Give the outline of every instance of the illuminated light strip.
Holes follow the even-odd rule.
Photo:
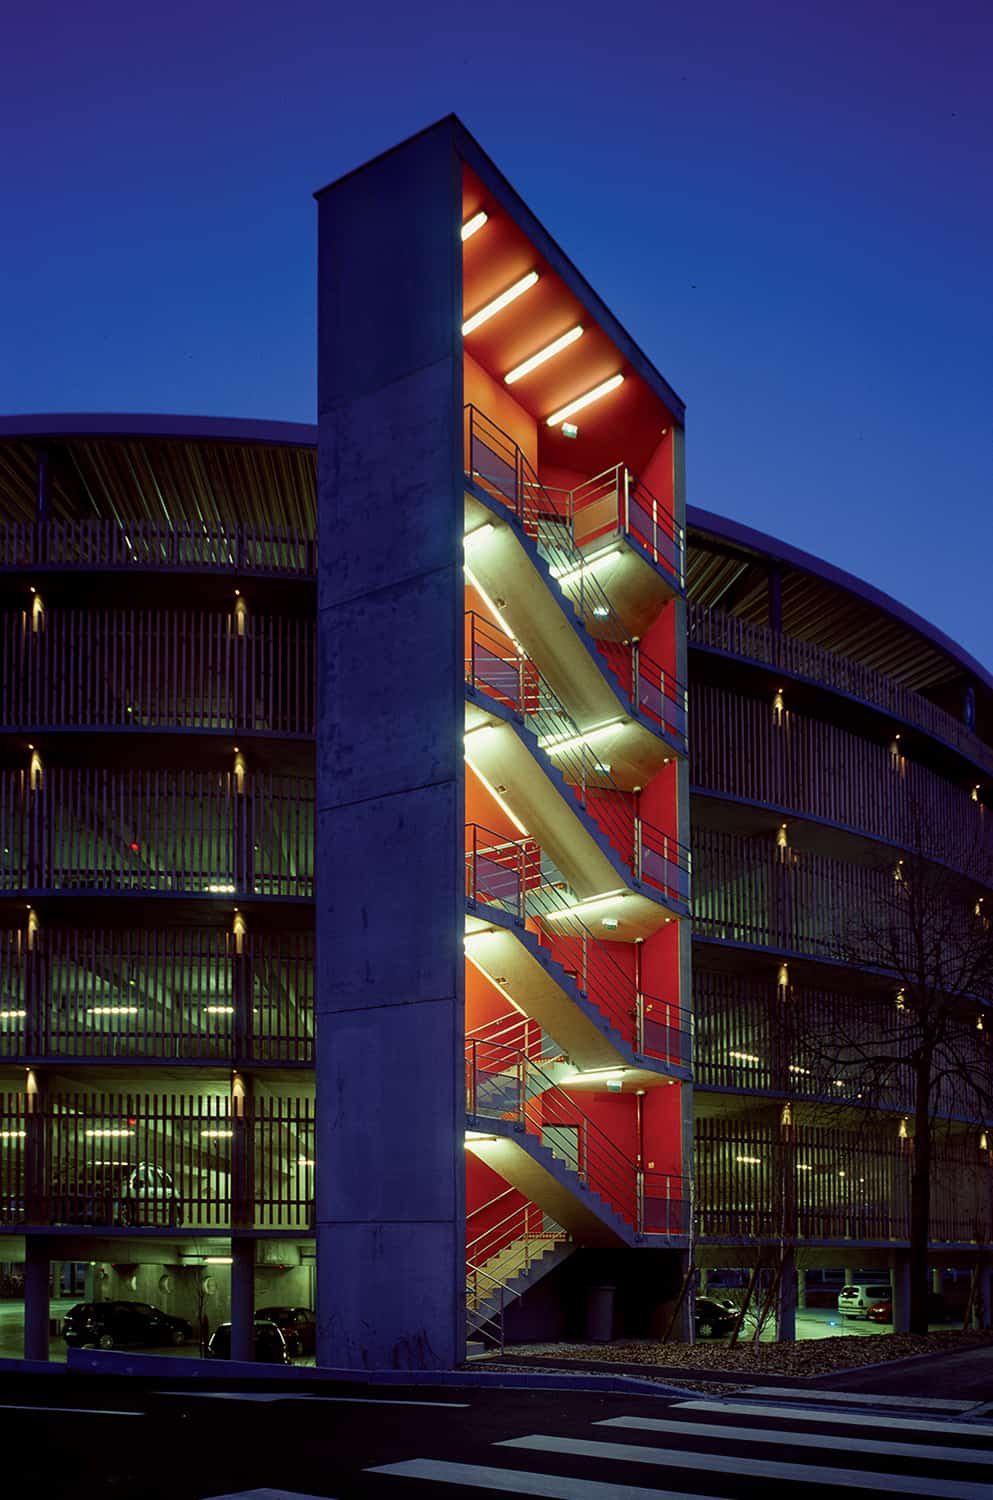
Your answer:
[[[114,1138],[133,1137],[135,1133],[133,1129],[123,1128],[94,1128],[85,1130],[85,1134],[86,1138]]]
[[[0,1020],[19,1019],[26,1018],[27,1012],[21,1009],[7,1009],[5,1010],[0,1010]]]
[[[88,1008],[88,1014],[99,1016],[114,1015],[137,1015],[139,1008],[136,1006],[122,1005],[110,1005],[106,1006],[98,1006]]]
[[[547,418],[546,423],[549,427],[558,425],[565,419],[596,401],[621,385],[625,378],[623,374],[618,373],[582,396],[577,398]]]
[[[480,540],[494,531],[493,523],[485,522],[463,534],[463,545],[474,540]]]
[[[504,377],[504,382],[511,385],[572,344],[581,337],[584,331],[582,325],[577,325],[570,330],[508,372]]]
[[[518,298],[539,280],[539,272],[531,271],[489,303],[468,318],[462,325],[463,336],[472,332]]]
[[[559,910],[545,914],[545,920],[552,921],[575,916],[579,913],[595,909],[613,903],[616,899],[625,899],[628,893],[623,888],[592,898],[581,901],[564,910]]]
[[[485,979],[495,987],[498,991],[522,1017],[526,1017],[526,1013],[503,986],[486,971],[472,956],[466,948],[465,958]]]
[[[486,211],[479,211],[461,225],[461,238],[464,243],[480,230],[488,221],[489,216]]]
[[[479,595],[483,603],[493,616],[497,625],[509,638],[517,650],[523,654],[520,644],[494,602],[469,568],[464,566],[464,575],[466,579]]]
[[[605,551],[598,553],[594,557],[571,569],[563,570],[550,569],[553,578],[561,584],[566,585],[585,574],[593,572],[606,561],[618,555],[620,551],[620,547],[614,546]]]
[[[619,717],[583,733],[552,741],[539,741],[540,748],[544,749],[549,755],[554,755],[574,748],[578,745],[587,744],[609,732],[624,722],[623,717]]]
[[[201,1137],[207,1139],[221,1139],[232,1138],[234,1134],[233,1129],[205,1129],[201,1131]]]
[[[466,1130],[464,1136],[465,1141],[471,1141],[475,1142],[482,1141],[495,1141],[497,1137],[491,1134]]]
[[[586,1079],[597,1079],[621,1076],[631,1071],[624,1067],[615,1067],[613,1068],[584,1071],[578,1070],[568,1076],[568,1081],[571,1082]]]
[[[15,1140],[20,1140],[26,1137],[26,1130],[2,1130],[0,1133],[0,1140],[4,1141]]]
[[[205,1014],[220,1014],[227,1015],[234,1014],[236,1008],[232,1005],[206,1005],[204,1009]]]
[[[529,831],[520,821],[486,777],[466,754],[465,758],[466,762],[474,772],[500,808],[508,818],[524,837],[530,837]]]

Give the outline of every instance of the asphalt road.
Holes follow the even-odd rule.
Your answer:
[[[331,1500],[429,1500],[499,1494],[560,1496],[562,1500],[641,1500],[696,1496],[717,1500],[768,1500],[813,1484],[815,1496],[875,1492],[943,1497],[947,1500],[990,1500],[993,1423],[970,1420],[967,1400],[892,1397],[881,1412],[866,1400],[778,1396],[765,1402],[738,1391],[731,1400],[613,1395],[415,1387],[392,1390],[314,1384],[309,1395],[254,1389],[182,1391],[159,1380],[78,1380],[62,1375],[30,1384],[0,1378],[0,1438],[9,1493],[91,1500],[202,1500],[226,1495],[266,1500],[289,1495]]]

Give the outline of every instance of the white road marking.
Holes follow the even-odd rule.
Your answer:
[[[0,1403],[0,1410],[53,1413],[81,1414],[88,1416],[99,1415],[134,1417],[144,1416],[145,1412],[97,1408],[77,1408],[57,1406],[23,1405],[4,1403]]]
[[[721,1438],[738,1443],[765,1443],[780,1447],[811,1447],[823,1452],[826,1440],[821,1432],[805,1433],[775,1429],[748,1428],[726,1425],[623,1416],[593,1422],[595,1426],[708,1438]],[[878,1441],[859,1437],[859,1454],[883,1457],[911,1458],[936,1462],[988,1464],[993,1454],[990,1449],[979,1450],[914,1443]]]
[[[469,1403],[329,1396],[323,1396],[305,1392],[278,1392],[264,1393],[201,1391],[195,1390],[158,1392],[158,1394],[188,1397],[194,1399],[216,1399],[243,1402],[259,1402],[264,1403],[292,1401],[331,1403],[366,1404],[389,1406],[435,1407],[457,1409],[468,1409]]]
[[[993,1439],[993,1428],[986,1430],[977,1422],[958,1422],[946,1419],[933,1420],[897,1417],[888,1413],[872,1416],[861,1413],[846,1413],[838,1411],[822,1412],[759,1402],[743,1402],[711,1400],[688,1400],[673,1403],[672,1410],[691,1410],[718,1414],[762,1416],[790,1421],[829,1424],[837,1426],[858,1426],[926,1432]]]
[[[742,1389],[742,1394],[769,1396],[787,1399],[802,1397],[808,1401],[860,1405],[920,1407],[924,1409],[943,1410],[961,1412],[977,1404],[973,1401],[915,1397],[911,1396],[889,1396],[881,1394],[844,1392],[825,1390],[749,1386]]]
[[[204,1500],[333,1500],[333,1497],[319,1496],[308,1493],[286,1491],[282,1489],[261,1488],[248,1491],[233,1492],[204,1498]]]
[[[470,1403],[401,1399],[393,1400],[389,1399],[310,1395],[302,1393],[296,1399],[304,1399],[316,1402],[323,1402],[378,1405],[382,1406],[427,1407],[449,1409],[469,1409]]]
[[[924,1495],[936,1500],[990,1500],[990,1482],[976,1483],[890,1474],[869,1470],[841,1469],[830,1465],[818,1466],[749,1459],[742,1456],[667,1450],[643,1445],[601,1442],[536,1434],[530,1436],[499,1441],[495,1446],[615,1461],[674,1467],[808,1484],[815,1483],[837,1488],[851,1488],[881,1491],[902,1495]]]
[[[416,1459],[370,1469],[365,1472],[496,1490],[503,1494],[538,1496],[550,1500],[721,1500],[721,1497],[618,1484],[523,1471],[422,1459]],[[229,1500],[228,1496],[216,1500]]]

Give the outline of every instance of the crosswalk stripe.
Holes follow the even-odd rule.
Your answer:
[[[882,1394],[845,1392],[829,1390],[812,1390],[808,1388],[794,1388],[749,1386],[742,1389],[741,1394],[776,1397],[782,1399],[802,1398],[814,1402],[832,1402],[841,1404],[908,1407],[959,1412],[964,1411],[975,1405],[975,1401],[903,1396],[890,1396]]]
[[[205,1500],[332,1500],[332,1497],[327,1497],[288,1491],[283,1489],[257,1488],[252,1490],[235,1492],[205,1498]]]
[[[524,1471],[424,1459],[416,1459],[368,1469],[364,1472],[495,1490],[503,1494],[537,1496],[550,1500],[721,1500],[721,1497],[672,1491]]]
[[[808,1433],[778,1429],[761,1429],[691,1421],[687,1422],[629,1416],[623,1416],[597,1421],[593,1425],[619,1429],[709,1438],[721,1438],[732,1442],[773,1444],[779,1447],[813,1447],[821,1451],[832,1441],[819,1432]],[[988,1464],[993,1454],[990,1449],[980,1450],[947,1447],[920,1443],[892,1442],[859,1438],[859,1453],[872,1456],[910,1458],[935,1462]]]
[[[755,1401],[751,1403],[700,1399],[673,1403],[672,1410],[688,1410],[736,1416],[740,1415],[763,1416],[783,1420],[843,1426],[861,1426],[932,1433],[993,1439],[993,1428],[986,1429],[974,1422],[958,1422],[946,1419],[933,1420],[897,1417],[888,1413],[875,1416],[837,1411],[822,1412]]]
[[[882,1472],[749,1459],[741,1456],[666,1450],[642,1445],[595,1441],[536,1434],[525,1437],[500,1440],[495,1446],[600,1459],[707,1471],[845,1488],[869,1489],[904,1495],[926,1495],[935,1500],[990,1500],[990,1482],[977,1483],[887,1474]]]

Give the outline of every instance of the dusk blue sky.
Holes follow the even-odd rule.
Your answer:
[[[993,667],[993,483],[993,9],[988,0],[842,0],[833,4],[706,0],[682,8],[649,0],[472,6],[441,0],[269,4],[208,0],[142,7],[110,0],[5,6],[0,165],[4,228],[0,244],[0,412],[128,410],[315,420],[315,189],[451,110],[457,113],[687,403],[689,499],[806,548],[863,576],[929,618]]]

